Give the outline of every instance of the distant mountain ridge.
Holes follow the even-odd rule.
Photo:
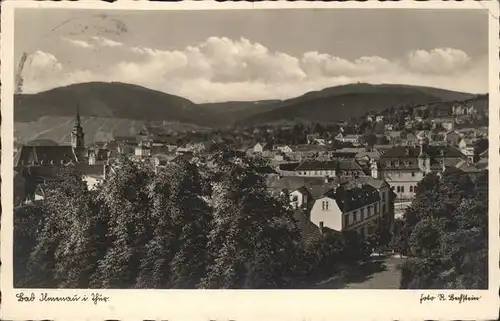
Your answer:
[[[45,126],[58,126],[49,117],[62,117],[68,120],[75,116],[77,105],[83,118],[88,118],[87,127],[99,130],[99,136],[107,137],[120,127],[120,133],[130,127],[132,133],[148,122],[159,121],[197,127],[220,127],[232,125],[254,125],[293,120],[328,122],[348,119],[352,117],[358,117],[369,111],[380,112],[394,106],[408,104],[419,104],[443,101],[460,101],[475,98],[475,94],[464,93],[428,87],[389,84],[375,85],[360,83],[332,87],[306,93],[300,96],[284,100],[238,101],[197,104],[185,98],[135,85],[116,82],[90,82],[61,87],[35,94],[23,94],[15,95],[14,119],[20,129],[16,128],[16,137],[30,137],[30,139],[51,139],[59,143],[67,139],[58,138],[62,133],[63,128],[59,128],[57,133],[50,134],[51,129]],[[64,119],[65,131],[70,123]],[[36,128],[42,135],[32,132]],[[89,137],[90,141],[98,137]]]
[[[116,82],[107,83],[101,82],[89,82],[61,87],[35,94],[25,94],[15,95],[15,110],[14,114],[15,120],[24,122],[33,121],[45,116],[74,117],[78,105],[82,116],[105,118],[116,118],[148,121],[159,120],[176,121],[201,125],[205,122],[213,121],[205,109],[185,98],[157,91],[134,85]]]

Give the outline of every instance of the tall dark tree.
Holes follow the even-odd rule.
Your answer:
[[[88,286],[97,267],[97,261],[103,256],[102,238],[105,231],[105,222],[99,214],[99,202],[96,198],[96,194],[88,189],[79,172],[75,168],[62,169],[59,174],[60,180],[46,186],[46,197],[43,201],[43,226],[39,231],[37,243],[32,252],[27,268],[30,275],[29,283],[33,286],[51,286],[75,288]]]
[[[287,281],[287,274],[290,270],[287,253],[294,248],[298,238],[298,232],[290,210],[283,201],[272,196],[265,186],[264,178],[250,160],[245,158],[227,154],[217,156],[218,171],[214,179],[214,191],[212,197],[212,205],[214,209],[214,216],[212,229],[209,238],[209,248],[212,254],[207,274],[200,285],[205,288],[278,288],[284,286]]]
[[[459,170],[447,170],[439,176],[432,174],[425,177],[417,187],[416,199],[404,215],[404,222],[399,235],[399,248],[412,257],[402,265],[401,288],[487,288],[487,263],[488,259],[487,252],[488,209],[487,205],[488,195],[484,187],[487,183],[487,173],[473,181],[469,175]]]
[[[100,192],[109,220],[108,242],[109,246],[106,254],[103,260],[99,262],[97,278],[103,288],[114,288],[133,287],[139,272],[141,258],[146,254],[145,247],[151,237],[151,227],[148,185],[152,172],[146,165],[123,158],[116,167],[117,171],[106,180]]]

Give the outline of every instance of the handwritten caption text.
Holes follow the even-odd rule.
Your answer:
[[[92,302],[96,305],[99,303],[106,303],[110,302],[110,298],[98,293],[92,293],[90,296],[85,294],[83,295],[73,294],[75,295],[59,296],[50,295],[47,293],[42,293],[38,295],[34,293],[26,294],[22,292],[16,294],[17,302],[27,302],[27,303],[36,301],[41,302]]]
[[[460,304],[468,302],[475,302],[480,300],[482,296],[476,296],[468,294],[439,294],[435,295],[425,294],[427,295],[421,294],[420,300],[420,304],[428,303],[433,302],[455,302]]]

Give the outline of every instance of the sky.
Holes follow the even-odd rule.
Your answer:
[[[312,90],[356,82],[420,85],[474,93],[486,93],[488,88],[488,13],[483,10],[335,9],[285,9],[185,11],[122,11],[50,9],[24,9],[15,11],[15,42],[14,47],[16,66],[24,52],[29,55],[22,72],[24,81],[23,92],[34,93],[75,83],[94,81],[116,81],[130,83],[184,97],[198,103],[209,102],[291,98]]]

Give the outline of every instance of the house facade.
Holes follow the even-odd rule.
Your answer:
[[[302,163],[294,169],[298,176],[315,177],[355,177],[353,178],[364,176],[366,175],[363,169],[356,161],[352,160],[334,160],[330,161],[307,161]]]
[[[372,186],[367,184],[346,190],[339,186],[335,189],[328,192],[322,197],[315,200],[310,212],[310,218],[311,222],[320,228],[328,228],[337,231],[347,231],[351,230],[356,231],[361,238],[365,238],[375,233],[381,217],[379,192]]]
[[[426,174],[433,172],[440,172],[446,167],[454,166],[460,161],[465,159],[465,155],[458,149],[451,146],[439,146],[429,145],[424,141],[418,146],[396,146],[382,154],[378,162],[374,161],[371,162],[371,171],[372,177],[387,181],[396,195],[396,202],[405,202],[414,199],[417,184],[421,181]]]
[[[462,139],[459,144],[460,151],[465,155],[467,159],[470,163],[474,162],[475,155],[475,151],[474,140],[470,139]]]
[[[394,217],[394,196],[388,183],[371,177],[363,177],[350,179],[342,178],[327,179],[318,177],[305,177],[296,176],[292,177],[273,177],[268,179],[267,183],[269,188],[279,193],[284,193],[289,196],[292,207],[302,211],[318,229],[326,228],[337,231],[354,230],[358,232],[360,236],[368,236],[372,234],[375,226],[379,224],[384,224],[389,227]]]

